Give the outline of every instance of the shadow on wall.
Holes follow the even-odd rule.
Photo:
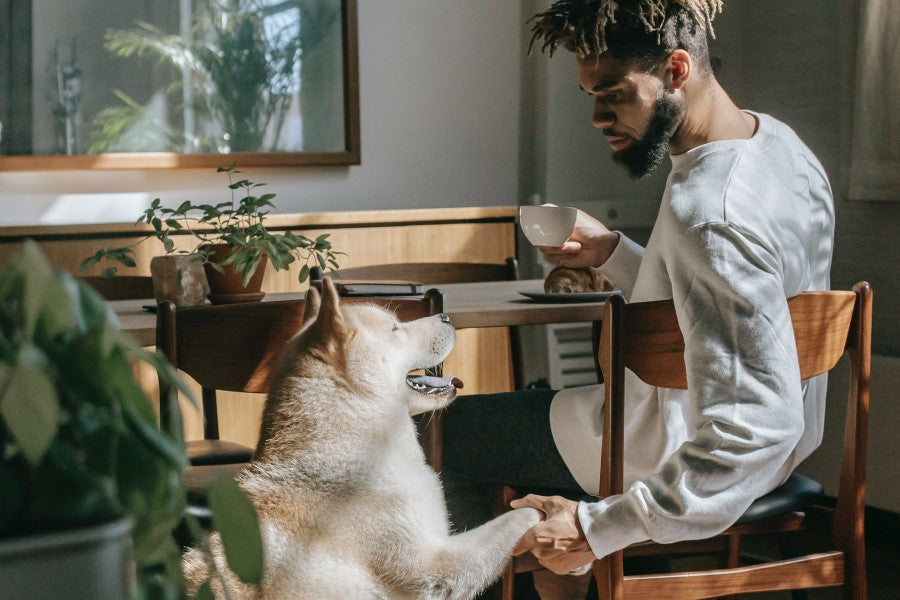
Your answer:
[[[896,432],[900,430],[900,411],[896,410],[899,398],[897,391],[900,387],[900,358],[873,354],[872,363],[866,499],[869,506],[900,513],[900,457],[896,450]],[[829,376],[825,432],[822,444],[797,470],[823,483],[828,495],[833,497],[837,494],[840,466],[840,453],[843,440],[840,434],[843,430],[845,395],[849,385],[849,367],[845,356]]]

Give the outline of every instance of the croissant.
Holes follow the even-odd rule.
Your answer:
[[[544,283],[544,292],[549,293],[568,293],[599,292],[612,290],[614,286],[612,281],[593,268],[580,268],[557,266],[546,277]]]

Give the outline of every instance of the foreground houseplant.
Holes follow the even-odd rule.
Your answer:
[[[108,598],[176,598],[180,592],[180,547],[174,535],[182,521],[186,498],[184,471],[187,464],[176,402],[170,431],[158,430],[152,405],[134,377],[133,361],[147,362],[168,382],[186,392],[184,385],[162,355],[144,350],[129,336],[120,330],[110,306],[92,289],[66,273],[53,270],[35,244],[28,240],[9,266],[0,266],[0,551],[3,586],[41,590],[38,596],[79,598],[98,594],[77,589],[77,584],[95,585],[102,574],[119,565]],[[99,554],[105,562],[89,573],[77,573],[61,583],[67,587],[57,592],[46,589],[55,573],[34,564],[37,544],[56,553],[67,538],[106,527],[100,538],[115,536],[115,560],[105,550]],[[244,573],[262,573],[257,524],[247,499],[230,479],[218,486],[214,509],[219,511],[218,522],[240,528],[241,547],[235,559]],[[197,532],[196,523],[188,521],[188,528]],[[24,552],[27,562],[16,562]]]
[[[302,283],[308,279],[311,267],[338,269],[337,257],[340,253],[333,251],[328,234],[323,234],[313,239],[289,231],[274,233],[266,228],[265,219],[273,205],[274,194],[256,194],[256,190],[266,184],[235,178],[241,172],[234,165],[216,170],[227,175],[230,199],[216,204],[195,204],[187,200],[175,208],[163,206],[157,197],[135,223],[149,224],[154,230],[148,237],[155,237],[161,241],[167,254],[176,253],[172,235],[179,233],[191,233],[198,241],[192,250],[181,253],[206,266],[211,286],[219,279],[218,275],[238,277],[238,297],[258,294],[266,262],[270,261],[276,270],[288,269],[295,261],[303,261],[298,273],[298,280]],[[106,259],[128,266],[135,266],[132,247],[102,248],[82,263],[82,271]],[[104,272],[110,276],[115,273],[115,267],[110,267]],[[219,290],[211,289],[211,294],[222,294]]]

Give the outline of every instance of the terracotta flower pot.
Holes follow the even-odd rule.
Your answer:
[[[231,265],[224,265],[224,273],[219,271],[206,262],[204,266],[210,290],[208,296],[212,304],[222,304],[260,301],[266,294],[260,291],[267,264],[267,256],[263,255],[258,267],[246,286],[243,285],[242,278],[240,274],[234,272]],[[214,245],[209,255],[209,262],[218,262],[229,256],[234,250],[228,245]]]
[[[178,307],[196,306],[205,303],[209,288],[202,261],[190,255],[164,255],[151,258],[150,267],[154,294],[156,302],[171,301]]]

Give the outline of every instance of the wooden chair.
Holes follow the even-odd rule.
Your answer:
[[[490,281],[505,281],[521,279],[517,259],[508,256],[503,263],[436,262],[420,263],[391,263],[339,269],[338,279],[394,279],[420,282],[428,286],[436,286],[449,283],[466,283]],[[525,376],[520,331],[516,326],[508,329],[514,388],[519,390],[525,387]],[[321,279],[323,272],[314,268],[312,279]]]
[[[594,573],[601,599],[664,597],[668,599],[708,598],[731,594],[842,586],[845,598],[862,599],[866,597],[865,560],[863,528],[871,340],[872,291],[868,283],[858,283],[851,292],[806,292],[788,300],[800,364],[800,378],[804,380],[831,370],[846,351],[849,355],[851,370],[839,489],[835,508],[823,520],[824,506],[800,512],[807,497],[797,498],[798,478],[796,474],[781,487],[754,503],[738,523],[710,541],[720,543],[728,557],[726,568],[697,572],[677,572],[654,575],[624,576],[622,566],[624,552],[617,552],[594,563]],[[606,379],[600,497],[622,492],[624,371],[626,367],[648,384],[683,389],[687,386],[683,356],[684,344],[671,301],[629,304],[616,297],[604,309],[599,357]],[[737,565],[740,536],[748,534],[813,530],[823,525],[830,540],[827,550],[748,566]],[[676,554],[695,543],[661,545],[648,542],[631,547],[632,554],[654,551]]]
[[[157,314],[157,345],[176,368],[195,379],[201,386],[205,439],[188,443],[189,456],[210,452],[223,445],[222,453],[228,453],[233,445],[245,451],[223,463],[193,461],[187,475],[189,496],[194,504],[202,504],[205,489],[212,477],[223,470],[234,472],[251,458],[252,449],[219,440],[216,398],[216,391],[267,393],[268,380],[282,350],[289,339],[300,330],[305,306],[305,299],[294,300],[202,306],[178,309],[170,302],[160,303]],[[343,305],[359,302],[375,303],[389,307],[402,320],[411,320],[439,313],[443,311],[443,296],[439,290],[428,290],[424,297],[343,299]],[[176,413],[176,392],[160,381],[160,410],[162,422],[169,424]]]
[[[154,298],[151,276],[136,276],[124,275],[111,277],[93,276],[83,276],[78,278],[99,292],[102,297],[108,301],[138,299],[150,299]]]
[[[594,562],[593,571],[600,600],[663,598],[669,600],[711,598],[733,594],[843,586],[843,598],[858,600],[866,598],[865,552],[863,530],[871,339],[872,290],[868,283],[860,282],[850,291],[806,292],[788,300],[797,346],[802,380],[831,370],[845,353],[849,353],[851,380],[847,403],[839,489],[835,509],[815,504],[823,495],[821,485],[795,472],[782,486],[754,502],[736,524],[714,538],[670,544],[643,542]],[[626,304],[616,295],[604,305],[599,360],[606,379],[599,498],[623,492],[623,416],[625,367],[648,384],[662,387],[687,389],[683,352],[685,346],[671,301]],[[753,534],[783,534],[799,531],[828,541],[822,551],[740,566],[740,537]],[[624,575],[623,560],[626,556],[709,554],[721,556],[721,568],[703,571],[686,571],[644,575]],[[512,567],[505,572],[499,598],[512,599]],[[504,491],[506,505],[516,493],[507,487]]]

